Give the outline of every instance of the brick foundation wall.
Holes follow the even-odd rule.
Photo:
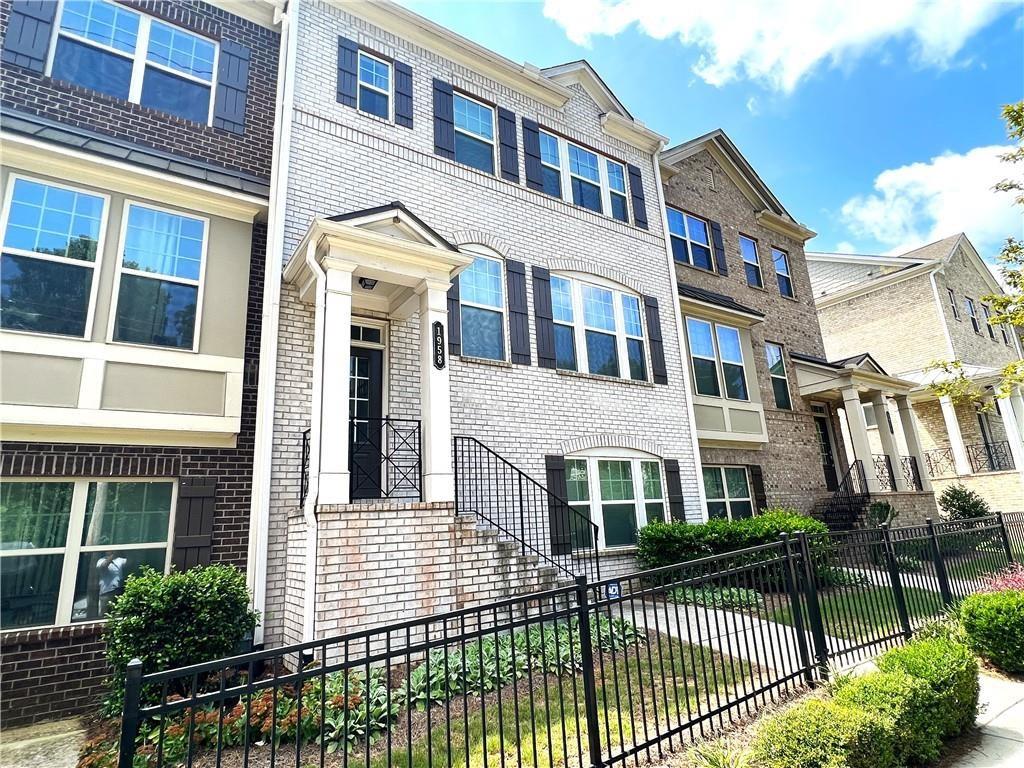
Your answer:
[[[1024,482],[1019,471],[1010,471],[986,473],[969,476],[935,479],[931,480],[937,498],[948,487],[959,483],[979,494],[990,506],[993,511],[1008,512],[1024,512]]]
[[[938,521],[938,511],[936,503],[936,495],[931,492],[902,492],[898,493],[875,493],[871,494],[869,503],[880,502],[888,502],[899,514],[892,524],[893,527],[902,527],[920,525],[924,524],[927,518]],[[860,521],[860,526],[867,526],[866,517]]]

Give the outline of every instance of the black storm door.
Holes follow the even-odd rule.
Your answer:
[[[350,467],[351,500],[382,498],[381,481],[383,426],[382,417],[383,350],[352,347],[350,358],[350,416],[351,422]]]

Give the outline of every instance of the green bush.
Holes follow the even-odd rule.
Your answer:
[[[915,640],[905,646],[890,650],[877,659],[877,667],[884,672],[901,672],[920,679],[929,685],[936,696],[935,723],[944,740],[960,734],[975,721],[979,693],[978,662],[967,646],[941,636],[929,639]]]
[[[230,655],[242,639],[255,629],[259,616],[249,609],[249,597],[244,573],[231,565],[211,565],[165,575],[148,568],[126,579],[123,593],[112,602],[105,631],[107,655],[112,671],[107,707],[109,712],[119,712],[122,705],[124,677],[128,663],[135,658],[141,659],[145,673],[199,663]]]
[[[898,764],[922,764],[937,759],[943,745],[937,721],[938,698],[927,682],[901,672],[876,672],[847,680],[835,693],[835,702],[870,711],[890,720],[897,737],[894,747]]]
[[[1006,590],[995,592],[969,595],[959,606],[959,617],[967,636],[969,646],[979,655],[1004,671],[1011,673],[1024,672],[1024,590]]]
[[[992,514],[989,504],[978,494],[960,483],[947,486],[938,499],[938,503],[941,518],[946,521],[958,521],[988,516]]]
[[[757,609],[763,607],[764,601],[763,595],[756,590],[736,587],[721,587],[705,586],[703,587],[678,587],[669,591],[668,598],[671,602],[719,608]]]
[[[898,765],[894,752],[894,737],[892,719],[878,717],[876,713],[843,705],[830,700],[812,699],[796,705],[766,719],[755,734],[751,747],[754,763],[761,768],[893,768]]]
[[[824,533],[829,530],[823,522],[785,508],[772,508],[755,517],[731,521],[715,519],[701,524],[690,524],[683,522],[652,522],[641,529],[638,534],[637,558],[644,568],[655,568],[778,541],[780,533]]]

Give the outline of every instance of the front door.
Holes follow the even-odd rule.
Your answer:
[[[383,351],[352,346],[350,358],[350,416],[351,420],[350,439],[350,496],[352,500],[382,498],[381,474],[383,457],[384,425],[382,421],[383,364]]]
[[[835,460],[835,453],[832,441],[827,406],[813,405],[815,424],[822,462],[823,471],[827,490],[834,491],[838,488],[838,478]]]

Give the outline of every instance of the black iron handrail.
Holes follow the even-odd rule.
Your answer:
[[[311,430],[307,429],[302,432],[301,455],[300,492],[300,506],[304,504],[309,488],[310,447],[310,438]]]
[[[957,475],[955,457],[951,447],[944,448],[927,451],[924,455],[927,471],[931,478],[936,478],[948,475]]]
[[[1015,468],[1010,446],[1008,441],[998,441],[979,444],[974,444],[965,446],[973,473],[985,472],[1008,471]]]
[[[407,501],[422,501],[421,421],[414,419],[405,419],[386,416],[380,418],[350,417],[349,445],[350,496],[353,501],[379,499],[399,499]]]
[[[912,456],[903,456],[900,460],[902,473],[909,487],[914,490],[919,491],[923,490],[923,486],[920,471],[916,457]]]
[[[523,554],[536,556],[541,563],[555,567],[565,577],[585,576],[595,579],[600,578],[598,547],[599,525],[496,452],[475,438],[466,436],[457,436],[453,438],[456,512],[462,514],[474,514],[479,520],[496,528],[501,536],[519,544]]]
[[[896,490],[892,463],[888,454],[877,454],[872,456],[874,468],[880,491],[885,492],[891,492]]]
[[[856,519],[863,510],[868,496],[868,491],[864,471],[863,462],[859,459],[853,461],[830,498],[819,509],[819,514],[824,522],[832,528],[842,528],[851,527],[856,523]]]

